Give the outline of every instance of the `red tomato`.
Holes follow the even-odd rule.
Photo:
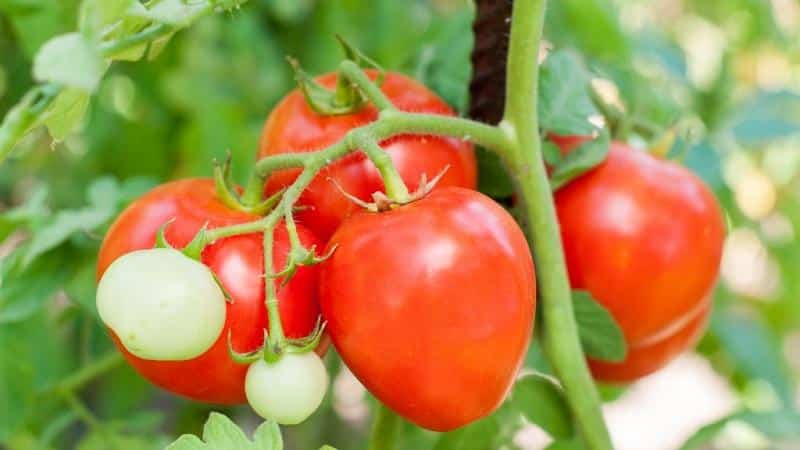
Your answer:
[[[348,367],[378,399],[405,418],[425,428],[440,431],[452,430],[489,414],[502,402],[523,360],[532,332],[535,309],[535,287],[534,268],[528,245],[522,231],[507,212],[489,198],[475,191],[451,187],[436,190],[420,200],[384,213],[359,213],[344,222],[328,244],[338,246],[332,257],[323,264],[320,285],[321,306],[333,342]]]
[[[618,143],[612,143],[608,158],[604,163],[557,192],[555,199],[572,288],[587,290],[612,313],[622,329],[629,347],[633,349],[655,345],[679,334],[707,307],[707,298],[717,279],[725,230],[722,214],[714,195],[698,178],[685,168]],[[651,364],[636,364],[654,370],[668,361],[654,362],[660,357],[654,354]],[[614,379],[607,370],[597,374],[599,379]]]
[[[657,342],[629,348],[626,359],[619,363],[613,363],[589,359],[589,365],[594,377],[607,382],[618,383],[625,383],[633,381],[658,370],[665,366],[683,351],[694,346],[703,334],[710,315],[711,307],[710,303],[705,305],[692,320],[672,335]]]
[[[341,139],[352,129],[376,120],[379,112],[370,105],[353,114],[323,117],[312,110],[300,90],[294,90],[277,105],[268,118],[261,137],[259,157],[284,153],[313,151],[332,145]],[[308,206],[310,210],[298,213],[298,220],[305,224],[323,240],[327,240],[343,220],[359,208],[342,194],[330,180],[336,180],[345,191],[365,201],[372,201],[372,193],[383,190],[383,184],[379,174],[372,164],[360,152],[348,156],[323,170],[303,194],[298,204]],[[438,187],[457,186],[475,189],[477,181],[476,162],[472,144],[458,139],[408,135],[396,137],[381,143],[381,147],[388,152],[409,189],[417,189],[422,174],[426,174],[429,180],[449,166]],[[437,96],[421,84],[401,74],[387,73],[381,89],[399,110],[447,115],[454,115],[453,111]],[[278,172],[271,176],[265,188],[269,194],[291,184],[299,173],[299,169]],[[318,78],[319,82],[328,87],[334,87],[338,75],[331,73]],[[377,72],[367,71],[374,80]]]
[[[261,233],[224,238],[206,247],[201,259],[213,271],[232,298],[226,307],[226,321],[221,335],[211,348],[197,358],[185,361],[151,361],[138,358],[127,352],[112,333],[115,342],[128,361],[146,378],[162,388],[196,400],[211,403],[232,404],[245,402],[244,381],[248,366],[235,363],[228,355],[227,338],[230,331],[233,348],[239,352],[254,351],[263,344],[263,331],[268,325],[265,303],[263,268],[263,245]],[[158,229],[170,219],[175,219],[166,229],[166,240],[176,247],[185,246],[205,223],[212,228],[252,221],[259,217],[230,209],[217,199],[213,182],[208,179],[188,179],[164,184],[139,198],[120,215],[107,233],[100,251],[97,272],[98,279],[115,259],[128,252],[153,247]],[[316,293],[317,267],[302,267],[278,293],[282,323],[287,336],[297,338],[307,336],[313,329],[320,313]],[[274,262],[276,269],[284,266],[289,245],[286,229],[281,226],[275,232]],[[318,243],[316,238],[302,227],[298,227],[302,242],[308,246]]]

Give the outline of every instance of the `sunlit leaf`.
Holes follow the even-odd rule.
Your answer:
[[[624,360],[627,351],[625,339],[621,329],[607,309],[594,300],[589,292],[576,290],[572,294],[574,312],[578,326],[581,343],[586,354],[596,359],[614,362]]]
[[[105,69],[105,65],[95,47],[87,41],[85,37],[78,33],[68,33],[54,38],[45,43],[34,58],[33,75],[36,80],[42,82],[52,82],[82,89],[91,92],[96,89]]]
[[[541,375],[531,374],[517,380],[513,389],[511,399],[513,405],[531,422],[539,426],[555,439],[562,439],[572,436],[573,432],[572,418],[562,391],[553,381]]]

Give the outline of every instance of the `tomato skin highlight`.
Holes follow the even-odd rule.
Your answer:
[[[555,193],[555,200],[572,289],[586,289],[610,311],[622,329],[629,347],[633,349],[655,345],[684,332],[707,306],[707,298],[718,276],[725,230],[721,209],[712,193],[699,178],[683,167],[615,142],[611,144],[608,160]],[[614,376],[611,369],[596,372],[596,379],[618,381],[628,370],[620,367],[620,376]],[[671,357],[657,364],[650,364],[648,370],[636,372],[641,376],[661,368]],[[686,349],[691,340],[683,339]],[[664,359],[654,354],[653,360]]]
[[[300,91],[295,89],[276,106],[267,119],[261,138],[258,155],[262,157],[284,153],[308,152],[324,148],[342,139],[348,131],[376,120],[379,112],[370,104],[352,115],[322,116],[313,111]],[[302,195],[298,204],[310,208],[297,214],[297,219],[306,225],[322,240],[327,240],[345,218],[359,209],[343,195],[331,180],[335,180],[347,192],[365,201],[371,201],[373,192],[384,190],[382,180],[371,162],[358,151],[323,169]],[[379,144],[390,155],[403,180],[411,191],[416,189],[423,173],[429,181],[447,167],[447,171],[436,186],[458,186],[473,189],[477,187],[477,165],[472,144],[459,139],[424,136],[396,136]],[[453,116],[454,112],[447,104],[424,86],[412,79],[394,72],[387,72],[381,89],[399,110]],[[271,194],[291,184],[300,172],[297,168],[275,172],[266,183],[266,193]],[[323,85],[330,88],[335,86],[337,74],[329,73],[316,79]],[[367,69],[367,74],[374,80],[378,73]]]
[[[629,348],[625,361],[617,363],[589,359],[588,363],[594,378],[608,383],[623,384],[631,382],[658,371],[687,349],[694,347],[702,336],[707,326],[711,310],[711,304],[707,303],[693,319],[672,335],[657,342],[647,344],[642,346]]]
[[[511,216],[491,199],[475,191],[451,187],[435,190],[423,199],[384,213],[359,212],[345,221],[331,239],[329,246],[337,246],[333,256],[322,266],[320,290],[321,305],[331,339],[348,367],[377,398],[400,415],[422,427],[438,431],[450,431],[487,415],[498,407],[511,386],[525,355],[534,325],[536,287],[533,262],[525,236]]]
[[[112,331],[113,339],[130,364],[147,379],[166,390],[202,402],[222,404],[236,404],[245,402],[244,381],[248,366],[231,361],[228,353],[227,338],[230,331],[233,348],[240,353],[255,350],[263,343],[263,331],[268,325],[264,300],[263,257],[263,241],[260,232],[221,239],[206,247],[200,260],[212,270],[232,298],[226,305],[226,322],[220,336],[210,349],[197,358],[185,361],[154,361],[138,358],[126,351]],[[99,254],[97,272],[98,280],[111,263],[122,255],[135,250],[153,247],[158,229],[169,220],[175,219],[166,227],[166,240],[175,247],[185,247],[205,223],[212,228],[252,221],[259,217],[230,209],[216,198],[212,179],[186,179],[161,185],[138,199],[119,216],[106,235]],[[297,338],[307,336],[314,328],[320,311],[316,294],[317,267],[300,267],[294,277],[278,292],[279,308],[285,333],[289,337]],[[285,228],[281,225],[275,230],[274,263],[276,268],[283,267],[290,246]],[[307,246],[318,244],[316,237],[302,226],[298,226],[301,241]]]

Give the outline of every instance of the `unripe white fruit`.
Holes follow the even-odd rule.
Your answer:
[[[208,267],[174,249],[158,248],[131,252],[120,257],[109,266],[99,282],[96,299],[98,311],[102,320],[118,337],[125,348],[134,355],[143,359],[164,361],[193,359],[208,350],[218,338],[224,326],[226,314],[225,297]]]
[[[328,376],[325,366],[319,356],[313,352],[299,354],[285,354],[276,363],[268,363],[263,360],[258,360],[249,367],[245,383],[245,391],[249,404],[260,416],[268,420],[273,420],[282,425],[293,425],[303,422],[319,407],[327,390]]]

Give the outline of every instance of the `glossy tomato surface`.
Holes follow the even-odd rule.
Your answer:
[[[557,192],[555,199],[572,288],[587,290],[611,312],[623,330],[629,348],[638,348],[656,344],[683,332],[707,306],[706,298],[717,280],[725,230],[722,213],[714,195],[696,176],[683,167],[617,143],[612,143],[607,161]]]
[[[206,247],[201,259],[216,275],[232,299],[226,305],[226,321],[220,336],[210,349],[197,358],[185,361],[150,361],[133,356],[120,345],[117,337],[112,335],[118,347],[137,371],[156,385],[173,392],[202,402],[228,404],[245,402],[244,381],[248,366],[235,363],[228,355],[227,338],[230,332],[233,348],[239,352],[253,351],[263,343],[263,331],[268,325],[264,301],[263,248],[261,233],[224,238]],[[169,220],[173,220],[166,229],[166,240],[175,247],[185,246],[206,223],[212,228],[252,221],[259,217],[232,210],[216,199],[213,181],[206,179],[187,179],[161,185],[138,199],[121,214],[106,235],[100,251],[97,272],[98,279],[115,259],[128,252],[153,247],[158,229]],[[278,293],[281,318],[287,336],[297,338],[307,336],[313,329],[320,314],[316,293],[317,267],[302,267]],[[274,267],[283,267],[289,246],[286,230],[281,226],[275,231]],[[302,227],[298,227],[302,242],[307,245],[317,244],[316,237]]]
[[[451,187],[435,190],[423,199],[384,213],[359,212],[344,222],[328,244],[338,246],[332,257],[322,267],[320,291],[321,305],[332,341],[350,369],[378,399],[405,418],[425,428],[440,431],[452,430],[491,413],[500,404],[511,385],[524,357],[532,332],[535,308],[535,287],[534,268],[528,245],[522,232],[511,216],[491,199],[475,191]]]
[[[332,116],[322,116],[313,111],[300,91],[295,89],[277,105],[268,118],[261,137],[259,153],[260,157],[283,153],[304,152],[322,149],[342,139],[348,131],[377,119],[378,111],[370,105],[353,114]],[[384,190],[378,170],[358,151],[322,170],[302,195],[299,204],[310,208],[298,214],[298,219],[323,240],[327,240],[345,217],[359,209],[339,191],[331,180],[335,180],[347,192],[365,201],[371,201],[373,192]],[[381,147],[389,154],[409,189],[416,189],[423,174],[430,180],[447,167],[447,171],[437,187],[456,186],[475,189],[477,181],[476,162],[472,145],[462,140],[427,136],[399,136],[381,143]],[[421,84],[401,74],[388,72],[381,89],[399,110],[447,115],[454,114],[445,102]],[[299,170],[286,170],[274,174],[268,180],[266,190],[272,193],[290,184],[298,176]],[[318,78],[319,82],[328,87],[335,87],[337,74],[331,73]],[[377,73],[368,70],[368,74],[373,80]]]
[[[705,330],[711,311],[711,306],[708,302],[694,318],[673,334],[660,341],[629,348],[625,361],[614,363],[589,359],[589,366],[593,375],[596,379],[611,383],[625,383],[633,381],[655,372],[665,366],[685,350],[694,346],[700,338]]]

